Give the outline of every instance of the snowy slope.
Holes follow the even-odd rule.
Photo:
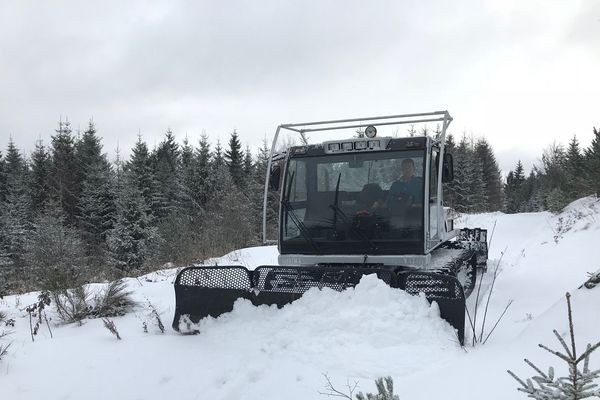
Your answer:
[[[460,348],[450,327],[425,300],[389,288],[374,278],[365,280],[355,289],[341,293],[315,290],[281,310],[264,306],[256,308],[243,301],[238,302],[233,313],[200,322],[202,334],[186,337],[171,331],[170,324],[174,309],[173,281],[176,270],[167,270],[128,280],[129,287],[141,305],[135,313],[114,319],[123,340],[117,341],[103,326],[101,320],[86,320],[83,326],[58,326],[56,316],[52,320],[53,339],[43,325],[33,344],[29,332],[29,320],[23,308],[36,300],[36,293],[7,297],[0,302],[0,309],[16,320],[9,354],[0,363],[1,399],[165,399],[297,399],[320,398],[325,384],[323,373],[327,373],[339,389],[344,389],[347,381],[360,381],[359,390],[374,391],[373,379],[386,375],[394,376],[396,391],[402,399],[493,399],[526,398],[517,392],[515,382],[504,372],[509,368],[524,377],[531,373],[521,359],[527,357],[543,366],[553,363],[561,373],[563,367],[536,346],[541,342],[556,348],[551,329],[567,334],[565,292],[572,291],[579,349],[587,342],[600,340],[600,318],[596,309],[600,301],[600,288],[577,290],[589,273],[600,269],[600,202],[592,197],[573,202],[562,214],[537,213],[510,215],[499,213],[463,216],[461,226],[491,228],[496,224],[491,243],[489,269],[483,280],[480,297],[485,299],[496,264],[499,271],[486,322],[487,332],[510,299],[514,301],[498,328],[484,346]],[[244,265],[249,268],[276,264],[276,247],[241,249],[208,263]],[[154,325],[144,334],[141,323],[147,318],[147,299],[161,312],[167,331],[162,335]],[[600,367],[599,353],[591,362],[593,367]],[[468,301],[472,311],[475,299],[474,294]]]

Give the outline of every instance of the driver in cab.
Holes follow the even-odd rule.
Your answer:
[[[415,164],[412,159],[408,158],[402,161],[396,174],[397,178],[392,184],[385,200],[378,200],[372,203],[371,210],[375,211],[385,209],[390,207],[390,203],[395,204],[399,204],[405,207],[421,206],[422,198],[422,178],[415,175]]]
[[[415,176],[415,164],[413,160],[408,158],[401,161],[401,176],[394,182],[392,184],[389,191],[390,198],[394,198],[408,204],[421,204],[422,200],[422,178]]]

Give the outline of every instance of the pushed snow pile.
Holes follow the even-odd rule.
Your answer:
[[[331,356],[331,352],[344,353],[350,347],[381,349],[387,352],[402,346],[419,346],[448,347],[459,346],[454,329],[445,321],[439,317],[439,310],[436,304],[431,304],[423,297],[410,295],[401,290],[391,288],[374,275],[364,277],[356,288],[340,292],[326,288],[322,290],[312,288],[298,300],[280,309],[274,306],[253,306],[248,300],[237,300],[233,311],[218,318],[208,318],[200,322],[198,328],[202,335],[235,339],[236,334],[243,330],[246,340],[269,341],[270,347],[285,351],[294,351],[306,347],[304,351]]]

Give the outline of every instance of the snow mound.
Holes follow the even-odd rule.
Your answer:
[[[562,212],[554,217],[555,227],[555,241],[562,239],[567,232],[576,232],[586,230],[600,230],[600,199],[595,196],[590,196],[576,200],[564,208]]]
[[[200,322],[198,329],[204,334],[219,337],[235,337],[235,332],[243,329],[248,340],[248,334],[252,336],[251,340],[263,340],[267,338],[273,345],[282,349],[292,342],[304,347],[307,337],[311,343],[311,352],[328,352],[332,342],[357,346],[370,346],[395,348],[406,345],[451,346],[458,345],[455,331],[447,322],[439,317],[439,310],[436,304],[431,304],[423,297],[410,295],[403,291],[391,288],[375,276],[365,276],[355,288],[340,292],[326,288],[320,290],[316,288],[310,289],[303,297],[279,310],[274,306],[253,306],[248,300],[239,300],[235,303],[233,311],[218,318],[209,318]]]

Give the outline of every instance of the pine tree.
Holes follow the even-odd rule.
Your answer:
[[[78,168],[77,169],[77,182],[81,185],[85,179],[90,169],[95,169],[97,163],[106,162],[106,158],[102,153],[102,147],[100,138],[95,134],[97,133],[94,122],[90,119],[88,127],[75,145],[75,155]]]
[[[181,181],[181,187],[182,205],[186,211],[186,213],[192,220],[200,210],[200,205],[197,193],[198,171],[196,164],[197,162],[193,148],[186,137],[181,150],[181,161],[179,169],[179,174]]]
[[[217,145],[216,143],[215,149],[212,155],[211,168],[214,172],[215,171],[223,165],[225,164],[225,160],[223,156],[222,145],[221,147],[220,140],[217,140]]]
[[[484,210],[486,206],[487,198],[484,185],[482,167],[480,162],[476,158],[471,144],[464,135],[463,138],[454,152],[454,167],[455,176],[449,187],[453,194],[453,199],[454,203],[450,205],[460,212],[479,212]]]
[[[519,206],[520,212],[539,212],[544,210],[544,199],[543,192],[541,189],[541,182],[539,171],[534,167],[525,181],[522,187],[522,195],[524,203]]]
[[[566,182],[565,192],[569,198],[569,201],[572,201],[586,194],[587,194],[585,178],[585,170],[584,159],[580,149],[579,143],[576,136],[573,137],[569,144],[566,154],[565,166]]]
[[[69,121],[65,122],[60,121],[58,129],[56,131],[56,135],[52,136],[52,141],[51,164],[49,177],[49,181],[51,189],[51,195],[64,211],[67,224],[72,224],[76,222],[77,207],[77,184],[76,180],[77,174],[77,164],[75,156],[74,141]]]
[[[231,135],[229,142],[229,149],[225,153],[225,162],[228,167],[229,171],[234,183],[236,184],[238,188],[242,188],[244,185],[243,156],[241,149],[241,144],[239,140],[237,132],[234,130]]]
[[[498,211],[502,209],[503,202],[502,193],[501,174],[492,149],[488,142],[484,138],[480,138],[476,143],[475,148],[475,155],[481,166],[483,177],[483,184],[487,198],[487,203],[485,207],[482,207],[482,211]]]
[[[600,129],[593,128],[594,137],[590,145],[590,147],[585,150],[585,166],[587,174],[587,184],[589,187],[589,192],[600,195]]]
[[[78,218],[82,237],[85,245],[85,254],[88,258],[88,264],[101,264],[105,257],[105,242],[108,234],[112,228],[115,211],[115,202],[113,189],[110,177],[110,167],[101,163],[96,163],[87,168],[85,180],[83,181],[79,205],[79,214]]]
[[[7,190],[6,187],[6,181],[5,164],[5,160],[3,156],[2,157],[2,152],[0,152],[0,205],[5,199]]]
[[[29,181],[31,197],[31,207],[32,211],[35,215],[39,215],[47,205],[49,198],[49,176],[51,165],[51,161],[48,153],[42,142],[38,141],[35,146],[35,149],[31,156],[31,169]]]
[[[78,167],[78,187],[79,196],[77,217],[82,237],[85,244],[85,253],[88,258],[88,263],[100,263],[104,260],[105,252],[105,241],[107,234],[111,229],[115,210],[115,197],[113,187],[111,183],[111,168],[106,157],[102,152],[101,140],[96,134],[95,124],[91,120],[88,127],[76,145],[76,159]]]
[[[516,213],[520,211],[527,200],[524,197],[524,191],[525,177],[523,165],[520,160],[519,160],[514,171],[510,171],[507,176],[505,187],[505,196],[506,200],[505,211],[508,213]]]
[[[215,173],[215,184],[212,189],[210,198],[207,204],[207,214],[211,218],[206,220],[202,241],[211,251],[219,253],[226,252],[256,243],[256,226],[251,203],[248,198],[234,183],[226,166],[221,166]]]
[[[249,185],[251,180],[253,179],[254,165],[252,157],[252,154],[249,146],[247,146],[246,149],[244,157],[243,168],[243,178],[245,186]]]
[[[80,274],[86,272],[81,269],[82,256],[82,244],[78,233],[75,228],[67,226],[63,210],[60,204],[50,201],[44,212],[35,219],[33,225],[34,230],[28,238],[26,245],[26,264],[31,276],[40,283],[55,269],[64,272],[77,270]]]
[[[141,193],[148,210],[151,210],[155,201],[156,196],[159,191],[157,185],[155,174],[152,168],[152,162],[148,148],[145,142],[143,142],[141,136],[138,135],[138,139],[132,151],[132,154],[129,160],[125,165],[124,169],[132,184],[136,186]]]
[[[168,130],[163,141],[159,145],[152,156],[154,171],[160,193],[156,196],[153,206],[153,214],[160,220],[164,219],[169,213],[177,211],[181,206],[182,189],[178,173],[180,161],[180,150],[178,145],[171,130]]]
[[[210,145],[206,133],[203,133],[195,156],[196,160],[196,180],[194,185],[194,189],[201,207],[204,207],[208,199],[210,187],[211,163]]]
[[[108,237],[108,244],[111,257],[119,268],[128,271],[139,268],[143,265],[146,259],[150,256],[149,251],[153,240],[158,239],[156,235],[156,228],[152,227],[150,216],[150,211],[145,201],[143,194],[138,188],[136,182],[133,181],[135,175],[128,173],[125,180],[124,185],[117,202],[117,209],[114,226]]]
[[[30,198],[27,185],[27,167],[25,161],[11,139],[7,149],[4,174],[5,172],[6,192],[0,213],[0,266],[4,266],[4,272],[8,269],[13,273],[17,274],[14,278],[23,278],[21,269],[23,265],[23,257],[25,253],[25,242],[32,229],[30,224],[31,218]]]
[[[25,173],[26,167],[25,161],[20,152],[16,147],[13,142],[12,138],[10,138],[6,153],[5,160],[5,165],[4,172],[8,178],[8,176],[21,176]]]
[[[542,174],[543,190],[545,194],[546,208],[556,213],[566,206],[569,202],[569,198],[566,189],[567,176],[566,173],[566,155],[562,146],[555,143],[545,150],[542,156]]]

